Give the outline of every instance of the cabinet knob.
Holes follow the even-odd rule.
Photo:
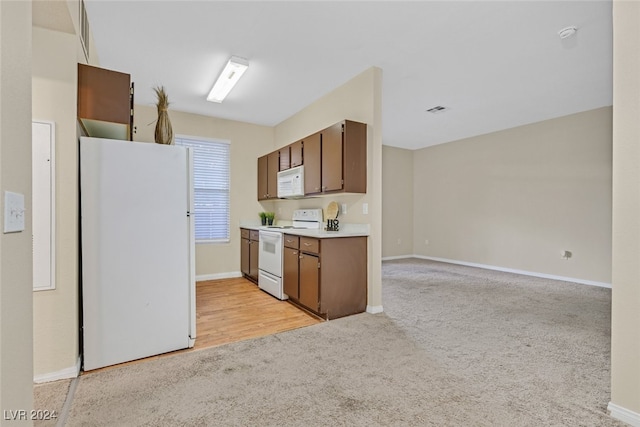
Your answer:
[[[303,257],[303,255],[301,255],[300,254],[299,259],[302,259]]]
[[[311,243],[305,242],[304,241],[304,245],[307,246],[311,246]]]

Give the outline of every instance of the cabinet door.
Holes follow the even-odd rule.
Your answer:
[[[249,251],[250,252],[249,259],[249,276],[257,282],[259,273],[258,268],[259,244],[259,242],[254,240],[250,240]]]
[[[250,239],[241,238],[241,272],[245,275],[250,275],[250,268],[249,264],[250,260]]]
[[[303,164],[303,141],[301,140],[293,143],[289,145],[290,155],[290,167],[294,167],[299,166]]]
[[[257,196],[258,200],[264,200],[268,198],[268,156],[265,155],[259,158],[257,168],[258,168],[257,179]]]
[[[343,137],[343,191],[355,193],[366,193],[367,187],[367,124],[347,120],[344,122]]]
[[[81,124],[88,136],[105,138],[122,139],[130,139],[130,130],[133,122],[131,106],[131,90],[130,75],[119,72],[79,63],[77,70],[77,114]]]
[[[319,257],[312,255],[302,254],[299,263],[299,302],[303,305],[315,312],[319,311]]]
[[[280,149],[279,152],[279,170],[281,171],[289,169],[291,167],[290,156],[290,146],[286,146],[286,147]]]
[[[279,171],[279,151],[276,151],[268,154],[268,166],[267,189],[268,189],[267,194],[269,199],[277,198],[277,174]]]
[[[283,278],[283,285],[284,293],[288,295],[291,299],[298,300],[299,298],[299,291],[298,287],[299,281],[299,251],[296,249],[285,247],[283,253],[283,261],[284,265]]]
[[[305,194],[313,194],[321,192],[321,150],[322,146],[320,132],[303,139],[303,144],[305,183]]]
[[[342,123],[338,123],[322,131],[322,166],[321,170],[322,182],[322,192],[341,191],[343,187],[343,150]]]

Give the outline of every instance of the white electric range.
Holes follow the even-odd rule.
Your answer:
[[[258,284],[259,288],[281,300],[289,299],[283,290],[282,276],[283,270],[283,256],[284,244],[283,233],[290,229],[313,229],[320,228],[323,221],[322,209],[303,209],[299,210],[295,210],[292,217],[292,225],[282,226],[270,226],[259,229],[259,248],[258,263],[259,267]]]

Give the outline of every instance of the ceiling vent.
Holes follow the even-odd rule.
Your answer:
[[[435,114],[442,113],[449,110],[449,108],[448,107],[440,106],[436,106],[426,110],[427,112]]]

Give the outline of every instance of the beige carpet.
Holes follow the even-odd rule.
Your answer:
[[[420,260],[383,262],[383,302],[386,313],[357,315],[275,335],[185,354],[170,356],[80,376],[66,426],[284,426],[623,426],[605,413],[609,397],[610,290]]]
[[[34,385],[34,409],[45,411],[46,416],[41,419],[34,420],[34,427],[52,427],[56,426],[61,415],[62,409],[65,402],[71,381],[67,379],[48,383]]]

